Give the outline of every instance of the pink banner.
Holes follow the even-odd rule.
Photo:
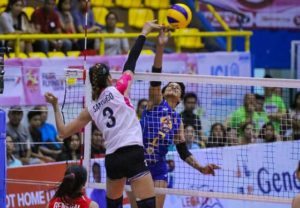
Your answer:
[[[300,0],[205,0],[218,8],[219,8],[220,14],[231,27],[237,27],[239,26],[237,13],[241,13],[247,17],[243,25],[244,27],[255,28],[283,28],[300,29]],[[202,4],[201,10],[205,10],[204,15],[212,22],[214,26],[220,26],[211,13],[207,11]]]
[[[59,59],[21,59],[7,60],[5,64],[6,66],[4,94],[0,95],[0,106],[23,105],[37,105],[46,103],[43,96],[45,92],[53,92],[58,98],[61,103],[65,95],[65,69],[75,67],[75,68],[82,67],[83,63],[82,58],[61,58]],[[221,52],[223,53],[179,54],[170,54],[164,56],[163,68],[163,72],[167,73],[186,74],[191,74],[231,76],[242,76],[247,77],[251,76],[251,59],[249,53],[231,53]],[[112,71],[121,71],[126,60],[127,56],[97,56],[88,58],[86,67],[88,68],[96,63],[105,63],[110,66]],[[78,82],[76,86],[68,86],[66,94],[71,97],[66,100],[67,103],[81,102],[84,95],[84,90],[83,83]],[[138,61],[136,67],[136,72],[150,72],[152,67],[154,56],[141,56]],[[147,97],[147,91],[141,92],[139,85],[134,84],[131,90],[132,94],[141,97]],[[194,89],[192,84],[186,86],[189,91]],[[138,93],[146,93],[142,95]],[[132,99],[136,98],[133,96]]]

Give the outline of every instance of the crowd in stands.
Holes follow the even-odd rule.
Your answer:
[[[46,34],[64,34],[85,33],[85,16],[86,10],[88,15],[87,26],[87,33],[124,33],[124,30],[116,27],[118,19],[117,14],[111,11],[105,16],[106,24],[102,25],[95,21],[93,10],[90,7],[90,3],[85,0],[59,0],[57,4],[56,4],[55,0],[44,0],[42,6],[35,8],[34,12],[29,16],[25,13],[23,9],[25,5],[23,0],[9,0],[5,11],[0,14],[0,34],[17,34],[15,33],[29,34],[39,33]],[[84,39],[75,40],[63,39],[57,40],[30,40],[21,42],[20,51],[27,54],[34,51],[37,52],[42,52],[46,54],[51,51],[60,51],[66,54],[69,51],[83,51],[85,48],[85,44]],[[129,48],[129,44],[127,39],[105,39],[105,55],[116,55],[128,53]],[[96,54],[99,49],[99,40],[95,39],[87,39],[87,48],[91,54]],[[0,45],[14,48],[14,41],[0,41]]]
[[[265,94],[261,95],[248,93],[244,95],[244,100],[243,105],[239,107],[229,115],[225,121],[212,123],[209,131],[203,130],[200,116],[196,114],[199,100],[196,93],[190,92],[185,94],[183,101],[183,109],[181,113],[184,129],[185,138],[189,149],[196,149],[250,144],[253,143],[266,143],[279,141],[294,140],[300,139],[300,91],[295,96],[290,109],[287,108],[280,91],[276,88],[265,88]],[[81,136],[79,133],[65,139],[59,138],[55,126],[48,122],[48,110],[47,106],[37,106],[31,109],[27,114],[27,123],[26,127],[22,122],[24,111],[20,106],[12,106],[8,111],[7,134],[7,163],[9,167],[13,167],[22,165],[37,164],[48,162],[72,160],[79,160],[81,153]],[[102,134],[93,123],[91,134],[91,158],[100,158],[105,156],[104,140]],[[147,99],[140,99],[136,107],[137,117],[140,118],[147,105]],[[171,145],[170,150],[175,149]]]

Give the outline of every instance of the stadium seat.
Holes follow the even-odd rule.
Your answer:
[[[51,58],[64,58],[65,56],[66,55],[62,52],[56,51],[58,52],[48,52],[48,57]]]
[[[106,16],[109,12],[107,8],[103,7],[93,7],[92,9],[94,14],[94,18],[96,22],[102,25],[105,25],[106,24],[105,19]]]
[[[30,58],[47,58],[47,55],[45,53],[41,52],[30,52],[29,55]]]
[[[94,7],[113,7],[114,5],[113,1],[111,0],[91,0],[91,6]]]
[[[32,7],[25,7],[24,6],[23,11],[27,16],[30,21],[31,19],[32,13],[36,10]]]
[[[67,54],[68,57],[79,57],[81,52],[79,51],[68,51]]]
[[[158,22],[159,24],[163,24],[167,26],[168,25],[169,25],[168,21],[167,20],[167,9],[160,9],[158,12]]]
[[[144,1],[145,7],[149,7],[153,9],[165,9],[170,7],[170,3],[169,0],[146,0]]]
[[[19,55],[18,59],[19,58],[25,59],[28,58],[27,54],[20,52]],[[16,58],[16,54],[14,53],[9,53],[9,58]]]
[[[176,39],[176,44],[178,44],[178,46],[182,48],[193,49],[203,48],[204,46],[204,45],[200,37],[179,37],[177,38]],[[200,31],[196,28],[185,28],[183,29],[178,29],[177,32],[180,33],[184,34],[189,33],[196,33]]]
[[[132,8],[134,9],[129,9],[129,26],[137,28],[142,28],[145,22],[154,19],[154,14],[152,10],[151,9],[141,8]]]
[[[115,1],[116,6],[118,6],[124,8],[130,8],[139,7],[143,7],[142,2],[142,0],[117,0]]]
[[[1,0],[0,3],[0,7],[6,7],[8,3],[9,0]]]

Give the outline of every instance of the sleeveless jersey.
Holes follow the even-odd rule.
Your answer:
[[[145,148],[145,157],[148,162],[156,162],[165,160],[165,156],[168,151],[168,146],[173,143],[173,138],[178,132],[181,122],[181,118],[179,114],[171,108],[164,99],[160,104],[154,107],[150,110],[145,110],[142,115],[140,122],[142,127],[143,135],[143,141]]]
[[[106,150],[106,154],[110,154],[114,152],[118,149],[125,146],[136,145],[143,146],[142,139],[142,133],[141,128],[134,109],[131,104],[129,99],[125,97],[118,89],[113,86],[109,86],[101,94],[96,102],[93,101],[89,107],[88,105],[88,110],[91,116],[99,130],[103,133],[104,143]]]
[[[91,201],[87,196],[83,195],[82,196],[77,198],[78,199],[73,200],[73,203],[71,204],[64,203],[61,199],[62,198],[54,198],[50,200],[49,204],[49,208],[89,208]]]

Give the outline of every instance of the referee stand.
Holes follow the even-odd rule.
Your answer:
[[[5,140],[6,134],[6,116],[5,111],[4,111],[0,109],[0,207],[2,208],[6,207],[6,144]]]

